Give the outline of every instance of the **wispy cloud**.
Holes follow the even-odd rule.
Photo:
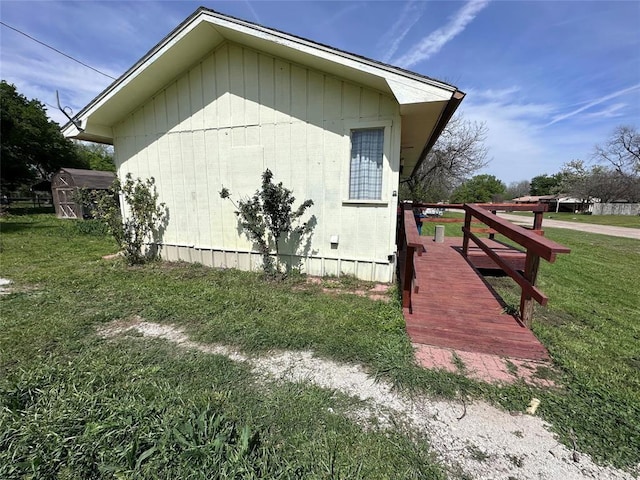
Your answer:
[[[608,106],[601,110],[589,113],[587,116],[590,118],[613,118],[623,116],[621,111],[629,105],[626,103],[616,103]]]
[[[66,123],[67,119],[57,110],[56,89],[60,91],[60,100],[63,106],[69,106],[75,112],[85,105],[98,93],[109,84],[111,80],[69,60],[64,59],[56,61],[46,58],[38,58],[38,53],[31,49],[24,49],[19,52],[5,52],[2,59],[3,79],[16,85],[20,93],[24,94],[28,98],[36,98],[45,103],[50,118],[60,123]],[[111,70],[107,65],[98,65],[99,68],[116,77],[121,73]],[[24,53],[29,51],[33,54],[25,57]],[[25,58],[30,59],[26,63]]]
[[[409,52],[395,60],[393,63],[405,68],[409,68],[429,58],[440,51],[444,46],[463,31],[488,4],[489,0],[470,0],[450,18],[447,24],[431,33],[417,44],[410,48]]]
[[[509,87],[500,89],[492,89],[482,90],[468,89],[466,90],[469,97],[472,97],[476,99],[482,99],[490,101],[506,101],[514,98],[514,94],[515,94],[521,91],[521,88],[518,86]]]
[[[485,143],[489,150],[489,155],[492,159],[490,164],[482,171],[496,176],[506,182],[528,179],[540,174],[556,172],[564,162],[581,154],[580,145],[584,144],[584,137],[575,138],[562,130],[550,132],[540,128],[555,110],[555,106],[551,103],[540,102],[524,98],[517,86],[473,91],[469,95],[469,102],[462,105],[462,113],[466,119],[485,123],[489,132]],[[592,131],[584,134],[593,139]]]
[[[336,11],[335,13],[330,16],[326,17],[319,25],[324,27],[327,26],[332,25],[339,20],[354,11],[360,9],[365,5],[358,3],[353,3],[355,4],[350,4],[341,9]]]
[[[399,17],[388,32],[381,38],[379,45],[388,45],[381,57],[381,61],[388,62],[398,49],[400,44],[411,29],[420,20],[426,4],[425,2],[410,1],[403,8]]]
[[[261,24],[262,22],[259,16],[256,11],[252,5],[250,1],[246,0],[244,2],[251,13],[253,15],[255,22]]]
[[[636,90],[640,89],[640,83],[639,83],[632,86],[612,93],[601,97],[591,101],[579,108],[573,110],[567,113],[555,116],[552,121],[546,124],[545,126],[549,126],[561,121],[572,117],[580,113],[593,107]]]

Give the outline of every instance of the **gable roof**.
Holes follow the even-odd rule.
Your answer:
[[[434,143],[464,97],[464,93],[454,86],[425,76],[276,30],[200,7],[174,30],[79,112],[72,121],[62,127],[63,134],[68,137],[104,143],[113,143],[112,126],[173,80],[180,73],[186,70],[225,41],[243,45],[301,65],[309,66],[335,76],[390,94],[398,101],[403,121],[401,145],[408,153],[404,154],[405,175],[412,172]]]
[[[112,185],[116,177],[115,173],[106,171],[102,171],[71,168],[62,168],[56,174],[52,180],[52,184],[56,185],[57,178],[62,174],[68,174],[71,178],[75,187],[94,189],[109,189]]]

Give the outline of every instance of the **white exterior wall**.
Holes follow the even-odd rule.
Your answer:
[[[135,177],[155,177],[161,201],[168,206],[169,222],[162,240],[162,256],[170,260],[196,261],[207,265],[256,269],[260,262],[260,254],[250,254],[253,245],[239,229],[234,204],[219,197],[222,186],[230,190],[234,199],[251,196],[260,185],[262,172],[268,167],[274,174],[274,180],[293,190],[297,205],[307,198],[315,201],[308,214],[316,217],[317,224],[312,234],[308,259],[303,262],[303,272],[313,275],[337,275],[348,273],[363,279],[390,282],[396,265],[387,256],[394,254],[397,197],[392,194],[398,188],[400,144],[400,119],[398,103],[390,96],[228,42],[210,54],[114,127],[116,162],[120,179],[130,172]],[[348,202],[350,129],[385,126],[385,151],[382,200],[378,202]],[[331,235],[339,235],[338,248],[331,248]]]

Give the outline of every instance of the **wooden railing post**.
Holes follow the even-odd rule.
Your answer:
[[[464,230],[463,243],[463,254],[465,258],[468,256],[469,238],[468,232],[470,231],[472,218],[471,212],[465,204],[465,216],[464,227],[463,232]]]
[[[535,286],[540,262],[540,257],[530,250],[527,250],[525,264],[524,278],[533,286]],[[520,318],[527,328],[530,328],[532,319],[534,306],[532,297],[524,288],[521,293],[520,308]]]
[[[402,285],[402,307],[411,309],[411,291],[413,282],[414,270],[414,248],[408,245],[406,247]]]
[[[464,204],[466,215],[465,220],[463,248],[466,251],[470,239],[482,250],[506,273],[522,287],[520,306],[520,318],[525,326],[530,327],[533,314],[533,300],[544,306],[549,299],[535,286],[541,258],[551,263],[555,261],[557,254],[569,253],[570,249],[545,238],[541,234],[542,208],[533,211],[541,213],[534,218],[534,227],[538,227],[538,232],[533,232],[513,224],[491,213],[481,205],[471,204]],[[525,269],[523,273],[518,272],[478,237],[472,233],[466,222],[469,216],[473,217],[526,249]]]
[[[542,229],[543,217],[543,213],[545,212],[537,211],[535,212],[534,213],[534,220],[533,229],[536,230],[540,230]]]
[[[534,221],[533,226],[532,228],[535,233],[540,235],[544,235],[544,231],[542,229],[543,217],[543,213],[545,212],[539,211],[535,211],[534,214]]]
[[[488,238],[492,240],[495,239],[495,235],[494,233],[490,233]],[[497,214],[497,210],[491,210],[491,212],[494,216],[495,215]]]

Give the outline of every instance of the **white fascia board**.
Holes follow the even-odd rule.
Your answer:
[[[172,38],[168,39],[166,43],[142,63],[132,70],[123,78],[118,81],[108,93],[108,94],[98,101],[88,113],[99,108],[108,100],[108,98],[116,94],[130,83],[139,75],[141,71],[146,69],[161,57],[177,43],[195,28],[199,22],[197,21],[193,21],[175,34]]]
[[[146,70],[205,22],[212,28],[204,33],[201,29],[194,39],[202,35],[203,47],[214,47],[214,39],[226,39],[242,44],[249,38],[262,40],[267,50],[269,44],[282,47],[308,55],[310,59],[319,59],[325,70],[332,65],[336,65],[336,72],[344,68],[367,75],[373,80],[384,81],[400,104],[425,103],[450,99],[457,88],[389,65],[382,64],[278,31],[232,18],[204,9],[178,28],[81,111],[75,118],[85,125],[91,123],[91,117],[129,86]],[[82,137],[82,133],[72,125],[65,125],[62,131],[68,137]],[[155,92],[149,91],[149,97]]]
[[[424,103],[434,101],[448,100],[457,89],[452,86],[406,71],[387,65],[382,64],[297,37],[239,20],[227,18],[213,12],[203,12],[207,20],[215,25],[238,33],[257,38],[305,53],[305,54],[372,75],[379,78],[385,79],[391,91],[400,103]]]
[[[83,119],[78,121],[78,126],[71,124],[66,125],[61,131],[66,138],[70,138],[108,144],[113,144],[113,131],[111,127],[103,125],[91,124],[86,125],[86,117]]]
[[[82,131],[78,129],[75,124],[69,122],[61,129],[61,132],[65,138],[78,138]]]
[[[166,53],[181,40],[194,30],[201,22],[200,17],[196,17],[164,42],[159,48],[148,57],[143,59],[109,87],[98,96],[94,101],[85,107],[86,110],[80,112],[76,118],[82,125],[86,125],[92,115],[125,88],[131,84],[138,76]],[[66,125],[62,131],[65,136],[69,137],[82,136],[78,129],[73,125]]]

